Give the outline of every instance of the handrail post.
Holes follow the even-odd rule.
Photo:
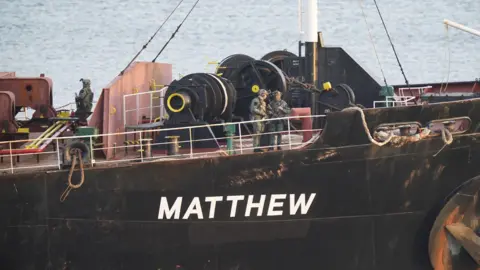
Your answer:
[[[60,171],[61,167],[60,153],[59,148],[59,142],[58,138],[54,139],[56,140],[56,144],[57,158],[58,168]]]
[[[139,118],[139,112],[138,114],[139,108],[139,95],[136,95],[136,111],[135,109],[136,115],[135,124],[138,124]]]
[[[159,115],[160,119],[163,119],[163,98],[162,91],[160,91],[159,94]]]
[[[90,161],[92,168],[93,166],[94,160],[94,156],[93,141],[92,137],[94,136],[90,136]]]
[[[9,142],[10,158],[11,171],[12,175],[14,172],[13,165],[13,161],[12,148],[12,144],[13,143]]]
[[[189,134],[190,150],[190,158],[193,158],[193,150],[192,135],[192,129],[193,128],[189,127]]]
[[[288,116],[287,121],[288,130],[289,144],[289,148],[291,151],[292,147],[291,136],[290,123],[290,119]],[[276,142],[280,144],[282,143],[280,142]],[[304,130],[303,132],[305,132]]]
[[[141,162],[143,162],[143,152],[142,137],[142,133],[140,130],[139,135],[140,150],[141,158]]]
[[[239,137],[240,149],[240,153],[243,154],[243,149],[242,134],[241,127],[241,123],[238,123],[239,129]]]
[[[123,95],[123,112],[124,128],[126,125],[126,97],[127,96]]]
[[[150,92],[150,123],[154,122],[153,121],[153,118],[152,120],[153,116],[153,92]]]

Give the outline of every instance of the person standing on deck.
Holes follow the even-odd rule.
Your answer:
[[[291,110],[288,105],[285,101],[281,99],[281,95],[282,95],[280,91],[277,90],[273,92],[274,96],[274,100],[270,102],[267,108],[267,113],[268,111],[269,118],[281,118],[289,116],[291,112]],[[271,120],[269,124],[270,140],[270,151],[274,150],[275,144],[275,139],[276,137],[278,150],[281,150],[281,146],[282,139],[281,133],[284,129],[284,125],[288,123],[286,120],[282,119],[283,120]]]
[[[83,78],[79,80],[82,82],[83,86],[78,95],[75,92],[75,100],[76,106],[77,108],[75,112],[75,116],[79,118],[79,122],[86,125],[87,123],[87,119],[92,112],[93,98],[94,94],[90,87],[90,81],[91,80]]]
[[[253,140],[253,144],[254,152],[262,152],[262,150],[258,148],[260,145],[260,139],[261,135],[264,131],[265,125],[265,121],[258,121],[260,120],[264,120],[267,116],[266,105],[265,100],[267,96],[267,91],[262,88],[259,92],[258,97],[254,98],[250,104],[250,108],[251,120],[258,122],[253,122],[253,133],[254,131]]]

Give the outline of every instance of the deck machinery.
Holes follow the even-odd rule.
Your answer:
[[[258,60],[243,54],[235,54],[227,57],[219,62],[214,74],[206,73],[193,73],[172,82],[164,94],[164,106],[169,117],[164,123],[163,128],[172,128],[229,122],[250,121],[250,104],[261,88],[271,92],[279,90],[291,108],[308,108],[311,114],[322,114],[343,109],[355,105],[355,95],[351,87],[345,84],[340,84],[334,87],[327,81],[321,83],[321,89],[313,83],[307,83],[305,73],[305,59],[287,51],[274,51],[267,54]],[[180,148],[188,146],[191,137],[194,148],[217,148],[225,142],[226,133],[240,135],[251,134],[251,124],[242,124],[240,132],[235,125],[225,126],[221,125],[194,129],[168,132],[168,136],[157,137],[155,143],[161,145],[154,148],[166,147],[166,137],[178,136],[180,142]],[[262,137],[262,145],[266,145],[268,141],[268,135]],[[300,123],[292,122],[293,128],[299,127]]]
[[[52,145],[55,151],[57,147],[55,138],[62,136],[85,135],[92,135],[96,132],[90,128],[79,126],[79,118],[74,116],[69,110],[57,110],[53,108],[52,80],[42,74],[38,77],[32,77],[26,78],[18,77],[14,75],[8,76],[0,77],[0,122],[1,126],[0,139],[0,156],[11,155],[16,155],[16,162],[20,162],[21,157],[36,154],[39,163],[39,154],[47,150],[47,146]],[[58,147],[69,149],[69,144],[73,143],[72,139],[65,144]],[[22,118],[16,116],[23,112],[26,115]],[[3,143],[7,141],[20,141],[11,144]],[[27,115],[29,109],[34,111],[31,115]],[[91,133],[85,134],[84,130],[89,130]]]

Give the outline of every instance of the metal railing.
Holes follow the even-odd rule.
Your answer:
[[[30,120],[32,117],[35,111],[34,109],[26,107],[23,107],[15,117],[16,120],[25,121]],[[75,111],[76,109],[76,104],[75,102],[71,102],[55,108],[53,108],[57,111],[62,110]],[[97,101],[93,101],[92,104],[92,108],[95,108]]]
[[[166,111],[164,107],[164,94],[167,88],[165,87],[161,89],[146,92],[142,92],[124,95],[123,98],[123,113],[124,127],[127,126],[127,118],[128,114],[135,113],[136,123],[128,123],[128,124],[132,124],[137,125],[140,120],[140,117],[143,113],[145,116],[145,109],[149,117],[149,123],[154,122],[156,117],[163,119],[166,115]],[[140,107],[141,100],[141,96],[146,96],[144,95],[149,95],[149,105],[145,107]],[[129,98],[135,98],[135,108],[127,108],[129,103],[127,102]]]
[[[414,96],[416,97],[422,95],[425,91],[426,89],[430,89],[433,87],[431,86],[422,86],[420,87],[407,87],[399,88],[399,96],[405,96],[405,91],[408,91],[410,95],[408,96]],[[415,95],[414,92],[418,92],[418,95]]]
[[[384,101],[374,101],[373,107],[376,108],[378,107],[378,104],[383,104],[385,105],[381,107],[389,107],[406,106],[411,105],[408,103],[416,103],[416,97],[414,96],[386,96]]]
[[[267,131],[260,135],[268,135],[282,133],[282,140],[278,145],[288,150],[301,148],[315,141],[322,129],[295,129],[292,124],[292,120],[323,118],[326,115],[317,115],[315,116],[298,116],[259,120],[225,123],[197,126],[124,132],[89,136],[58,137],[53,139],[51,144],[46,147],[52,150],[38,151],[30,148],[28,153],[19,153],[20,146],[33,141],[38,141],[38,139],[20,140],[4,142],[0,142],[0,156],[1,160],[0,167],[0,173],[13,173],[30,169],[38,170],[39,168],[48,169],[62,169],[63,160],[64,142],[74,139],[81,140],[89,146],[90,166],[99,166],[113,163],[161,160],[176,158],[199,158],[213,156],[250,153],[255,149],[263,149],[270,148],[271,144],[255,147],[251,144],[252,138],[255,134],[244,134],[242,127],[255,122],[282,121],[286,122],[284,131],[273,132]],[[161,149],[151,149],[169,145],[173,142],[152,142],[152,140],[162,135],[168,135],[176,131],[184,131],[188,136],[177,142],[181,149],[177,154],[171,155],[164,154],[169,150]],[[195,130],[221,128],[225,129],[235,125],[236,133],[216,137],[213,133],[211,138],[194,139]],[[137,142],[131,145],[117,145],[96,147],[98,139],[123,135],[124,142],[132,140]],[[215,147],[207,148],[198,148],[194,146],[198,143],[203,143],[211,140]],[[113,158],[108,159],[102,154],[110,148],[113,152]],[[304,141],[304,136],[306,132],[311,133],[311,137],[308,141]],[[227,140],[231,142],[230,150]],[[137,151],[128,151],[132,149]],[[45,140],[49,138],[41,138]]]

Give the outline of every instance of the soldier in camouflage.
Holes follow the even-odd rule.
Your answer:
[[[274,100],[270,102],[267,108],[267,112],[270,118],[281,118],[286,117],[290,115],[291,110],[285,101],[281,99],[281,92],[277,91],[274,91]],[[277,139],[277,144],[278,150],[281,150],[281,141],[282,143],[281,133],[284,129],[284,125],[286,124],[286,120],[271,120],[269,124],[270,140],[270,146],[269,150],[273,150],[275,145],[275,139]]]
[[[83,86],[78,95],[75,92],[75,98],[77,109],[77,111],[86,112],[86,113],[90,113],[92,109],[93,97],[93,92],[91,89],[90,85],[91,83],[89,79],[83,79],[83,78],[79,80],[82,82]]]
[[[253,99],[250,106],[251,120],[263,120],[267,117],[267,113],[265,100],[267,96],[267,90],[261,89],[257,97]],[[264,131],[265,125],[265,121],[260,122],[253,122],[253,129],[254,133],[253,138],[253,144],[254,152],[263,152],[259,149],[260,143],[260,136]]]
[[[79,118],[81,123],[86,123],[86,120],[91,113],[92,111],[94,94],[90,87],[90,80],[88,79],[83,79],[83,78],[79,80],[82,82],[83,86],[78,95],[75,92],[75,98],[76,106],[77,108],[75,112],[75,116]]]

